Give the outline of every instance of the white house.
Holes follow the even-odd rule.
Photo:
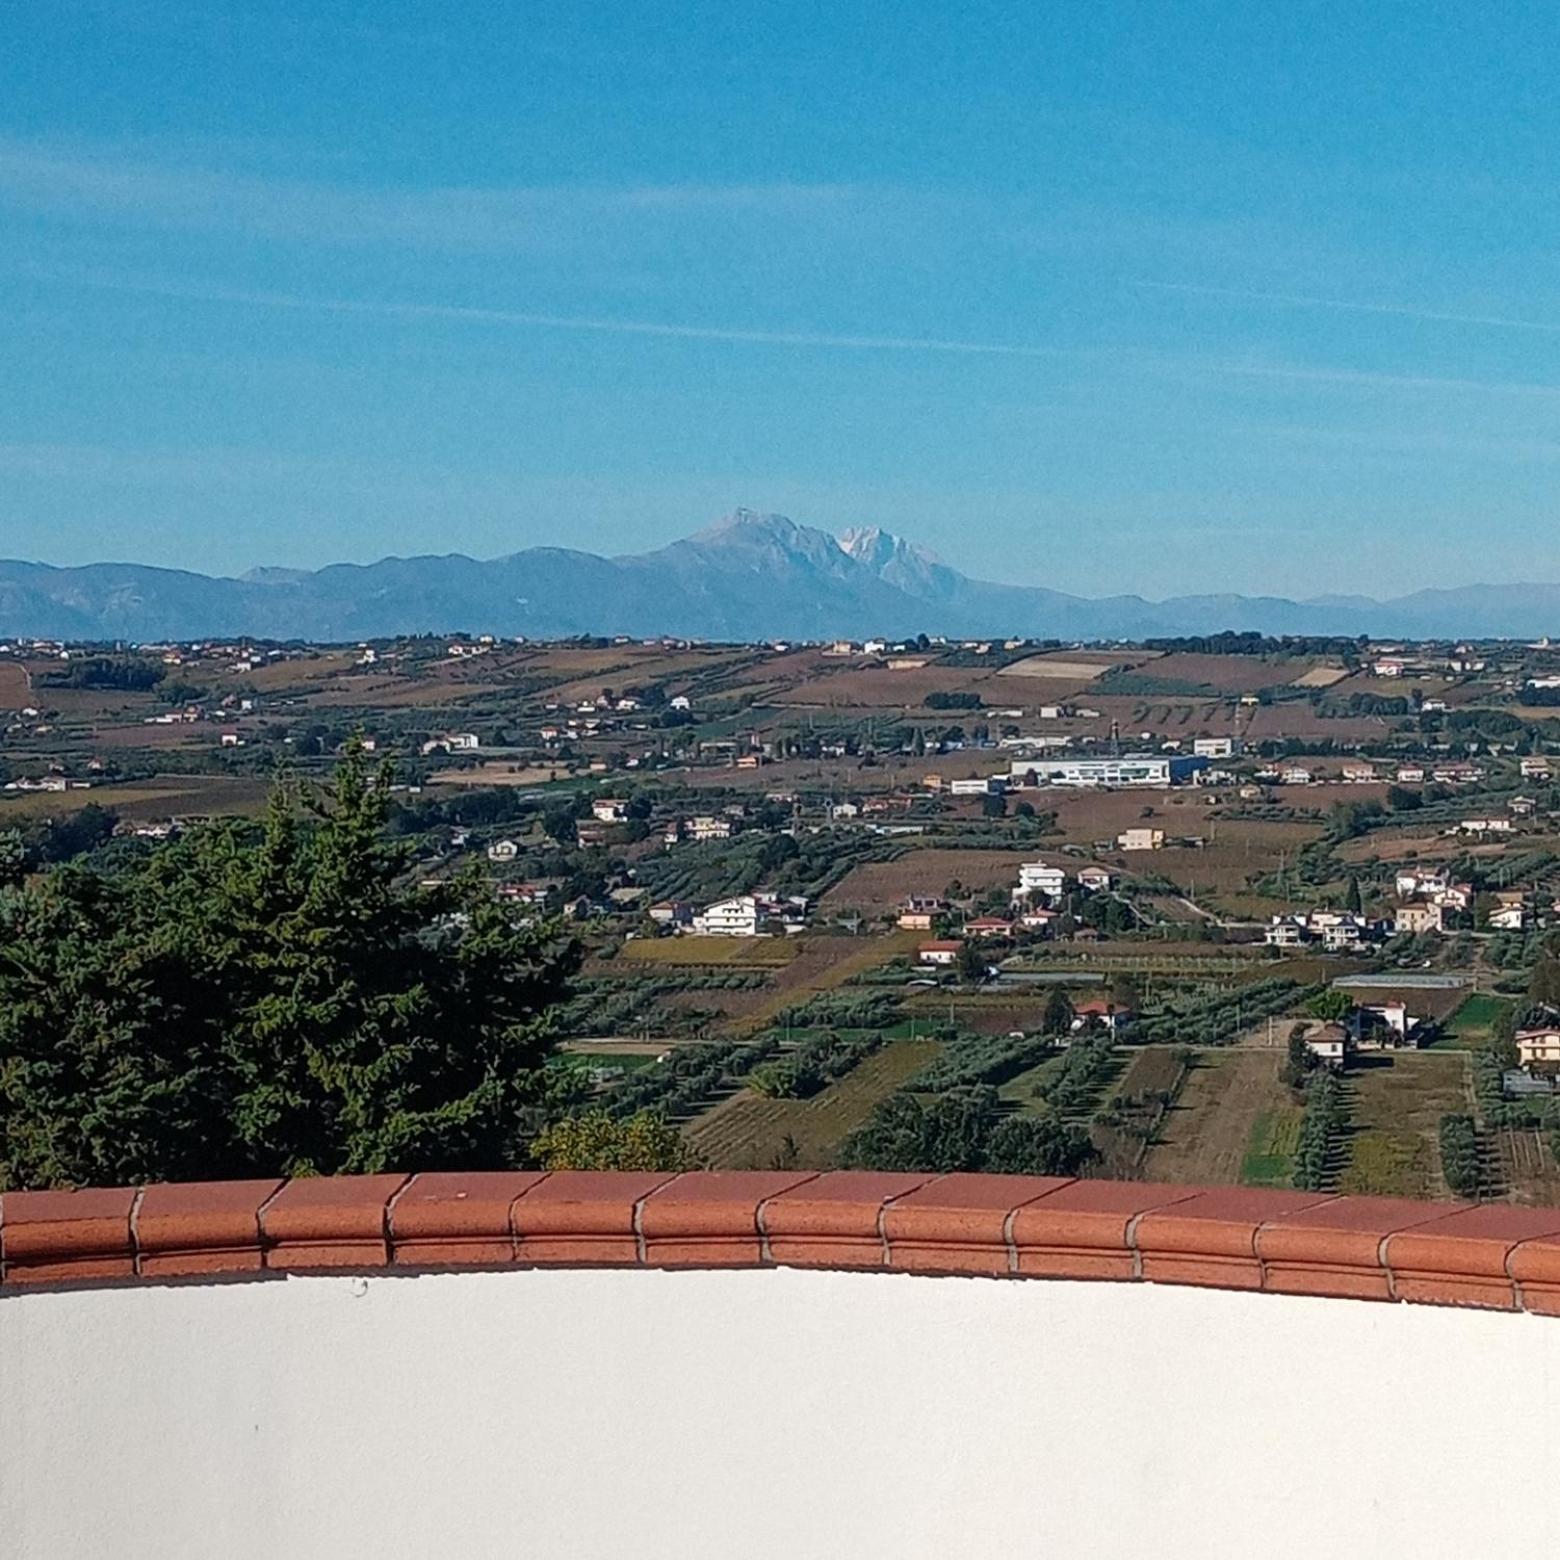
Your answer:
[[[918,962],[924,965],[943,967],[951,967],[957,962],[962,946],[960,942],[953,940],[934,940],[921,943],[917,951]]]
[[[628,816],[628,802],[624,798],[594,798],[591,804],[593,816],[601,822],[623,822]]]
[[[510,839],[503,839],[493,843],[488,847],[487,854],[489,860],[498,863],[512,862],[517,859],[520,852],[518,844]]]
[[[1018,883],[1011,896],[1015,900],[1028,899],[1038,894],[1051,901],[1059,900],[1064,893],[1065,873],[1061,867],[1050,865],[1041,861],[1020,864]]]
[[[1264,943],[1270,947],[1289,948],[1304,946],[1314,939],[1305,916],[1292,916],[1274,915],[1264,933]]]
[[[977,796],[1000,795],[1006,791],[1006,782],[999,776],[955,779],[950,782],[947,789],[950,795],[959,796]]]
[[[1309,1032],[1305,1041],[1307,1049],[1327,1066],[1341,1069],[1346,1063],[1350,1037],[1344,1027],[1338,1024],[1328,1024]]]
[[[798,897],[777,898],[761,894],[749,894],[713,903],[693,917],[693,930],[700,935],[725,936],[758,936],[776,928],[790,935],[801,931],[805,925],[806,899]]]
[[[1440,872],[1422,871],[1410,868],[1401,870],[1395,876],[1395,891],[1400,898],[1407,898],[1421,895],[1427,897],[1444,893],[1451,887],[1447,874]]]

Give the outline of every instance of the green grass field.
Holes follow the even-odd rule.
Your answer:
[[[1486,993],[1473,993],[1468,996],[1446,1021],[1442,1035],[1431,1049],[1468,1049],[1481,1047],[1490,1043],[1495,1023],[1512,1005],[1508,1000]]]
[[[1298,1142],[1303,1111],[1299,1104],[1276,1107],[1262,1112],[1253,1123],[1247,1149],[1241,1165],[1240,1179],[1243,1184],[1262,1186],[1287,1187],[1293,1182],[1295,1152]]]

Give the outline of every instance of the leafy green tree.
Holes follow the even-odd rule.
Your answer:
[[[1560,958],[1549,952],[1544,952],[1534,963],[1528,986],[1528,999],[1531,1004],[1560,1009]]]
[[[520,925],[474,875],[427,891],[406,881],[404,848],[387,839],[390,769],[373,772],[354,743],[323,794],[306,798],[284,783],[259,830],[235,820],[197,830],[110,878],[72,866],[0,892],[0,1186],[40,1186],[237,1175],[498,1166],[519,1163],[544,1111],[548,1008],[561,996],[579,955],[552,924]]]
[[[16,830],[0,831],[0,889],[14,887],[20,883],[26,874],[28,863],[28,854],[23,836]]]
[[[559,843],[572,843],[577,837],[577,826],[574,808],[571,803],[563,802],[548,807],[543,814],[542,825],[545,833]]]
[[[1363,913],[1363,900],[1360,882],[1357,875],[1350,874],[1345,895],[1345,910],[1349,913],[1359,915]]]
[[[1293,1088],[1300,1088],[1309,1074],[1320,1060],[1307,1044],[1305,1024],[1297,1024],[1292,1029],[1288,1040],[1286,1061],[1280,1072],[1281,1081]]]
[[[1141,992],[1136,978],[1129,971],[1121,971],[1114,976],[1111,988],[1111,1002],[1118,1011],[1136,1013],[1141,1005]]]
[[[1515,1007],[1509,1003],[1503,1003],[1492,1024],[1489,1050],[1503,1070],[1512,1070],[1520,1065],[1520,1055],[1515,1036],[1517,1028]]]
[[[957,958],[956,969],[961,979],[970,983],[977,983],[985,979],[988,966],[986,956],[979,946],[973,941],[964,941],[961,946]]]
[[[982,1169],[986,1142],[997,1120],[998,1094],[989,1084],[952,1090],[936,1099],[926,1111],[921,1160],[914,1168],[940,1172],[969,1171]]]
[[[1059,985],[1051,987],[1042,1015],[1041,1028],[1044,1034],[1055,1036],[1063,1035],[1069,1032],[1075,1016],[1074,1006],[1064,988]]]
[[[601,1170],[678,1171],[698,1167],[699,1160],[683,1136],[658,1113],[644,1109],[623,1120],[596,1109],[548,1124],[534,1139],[530,1150],[541,1167],[550,1170]]]
[[[1354,1009],[1354,1001],[1346,992],[1336,988],[1329,988],[1310,999],[1306,1004],[1307,1011],[1316,1017],[1331,1022],[1343,1022]]]
[[[1094,1157],[1096,1152],[1086,1131],[1080,1126],[1066,1124],[1052,1114],[1010,1116],[998,1123],[988,1139],[983,1167],[987,1172],[1038,1175],[1072,1175]]]

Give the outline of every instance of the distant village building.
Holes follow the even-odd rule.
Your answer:
[[[1006,789],[1006,781],[997,775],[987,777],[956,779],[950,782],[947,789],[952,796],[975,796],[1002,795]]]
[[[1517,1031],[1515,1038],[1520,1062],[1523,1067],[1532,1067],[1536,1065],[1560,1066],[1560,1026],[1546,1025]]]
[[[1393,918],[1396,932],[1418,934],[1426,932],[1440,932],[1444,930],[1444,907],[1439,904],[1406,904],[1398,907]]]
[[[1125,852],[1162,849],[1165,839],[1164,830],[1147,827],[1135,827],[1123,831],[1117,838],[1118,848]]]
[[[1012,898],[1016,901],[1028,900],[1037,895],[1052,903],[1059,901],[1064,893],[1066,876],[1063,868],[1040,861],[1021,863],[1019,870],[1018,883],[1012,893]]]
[[[950,967],[957,963],[963,944],[955,940],[933,940],[920,943],[917,951],[918,961],[924,965],[943,967]]]
[[[801,931],[805,925],[807,899],[796,896],[781,898],[763,894],[748,894],[713,903],[693,917],[692,930],[700,935],[752,937],[780,932],[790,935]]]
[[[1342,1024],[1330,1023],[1309,1031],[1305,1038],[1306,1048],[1325,1065],[1340,1070],[1346,1063],[1351,1043],[1349,1033]]]

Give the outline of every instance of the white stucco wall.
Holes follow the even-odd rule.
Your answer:
[[[1560,1322],[1526,1316],[1128,1285],[1022,1282],[776,1271],[660,1273],[571,1270],[130,1288],[0,1298],[0,1550],[11,1560],[294,1557],[648,1557],[1067,1556],[1189,1557],[1474,1556],[1545,1553],[1557,1543],[1551,1478],[1560,1431]]]

